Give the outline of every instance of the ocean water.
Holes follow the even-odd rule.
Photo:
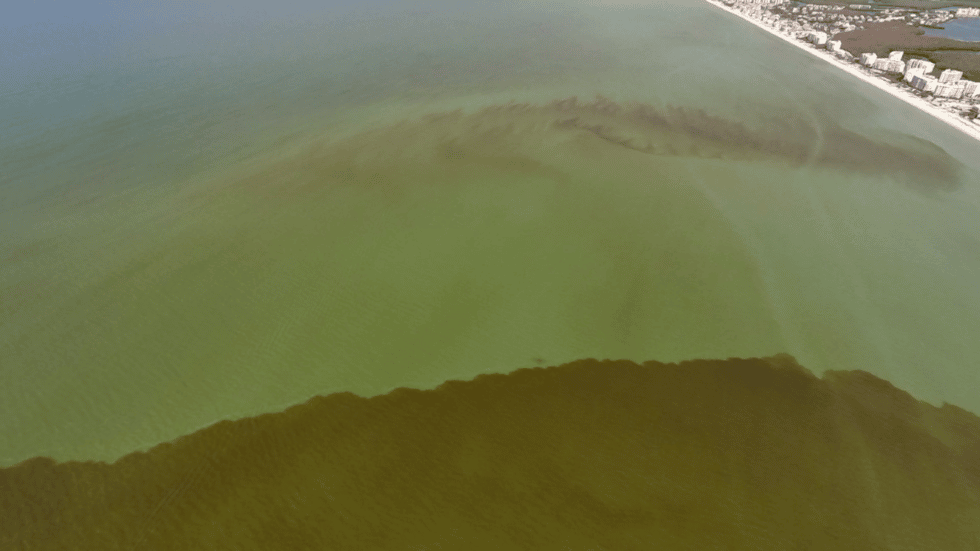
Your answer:
[[[34,456],[110,460],[223,419],[282,409],[317,394],[348,391],[371,396],[402,386],[431,388],[446,380],[591,357],[665,361],[792,354],[810,370],[864,369],[935,404],[947,401],[980,412],[980,241],[977,142],[706,3],[669,1],[644,6],[559,4],[468,9],[420,6],[225,28],[213,41],[198,29],[125,38],[95,62],[64,64],[46,72],[20,71],[3,82],[0,205],[0,461],[10,464]],[[547,105],[573,95],[579,99],[569,111]],[[657,115],[644,118],[625,107],[634,103]]]

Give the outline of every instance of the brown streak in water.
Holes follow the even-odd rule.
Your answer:
[[[884,136],[877,140],[837,126],[830,115],[818,114],[823,139],[818,150],[818,134],[811,121],[776,115],[755,116],[753,122],[729,120],[698,110],[675,107],[658,108],[648,104],[619,104],[601,96],[589,103],[573,97],[542,104],[514,103],[487,106],[469,114],[461,110],[431,114],[346,137],[311,145],[304,153],[285,158],[236,179],[229,187],[204,192],[204,196],[250,189],[265,201],[282,201],[308,198],[326,186],[345,185],[397,187],[436,179],[428,176],[456,177],[461,169],[482,161],[504,176],[511,167],[549,167],[551,153],[577,156],[591,147],[600,162],[605,154],[601,148],[612,144],[647,156],[670,156],[772,163],[798,168],[810,163],[813,168],[850,172],[889,179],[924,192],[951,192],[963,186],[964,166],[933,143],[908,136]],[[597,139],[592,146],[578,139],[577,149],[565,151],[571,139],[586,137]],[[549,177],[562,178],[560,166],[552,166]]]

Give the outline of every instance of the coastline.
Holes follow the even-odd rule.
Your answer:
[[[855,65],[842,61],[825,49],[813,47],[766,25],[761,22],[728,7],[716,0],[704,0],[707,2],[758,27],[783,40],[811,54],[832,64],[853,76],[879,89],[962,132],[980,143],[980,127],[957,115],[933,104],[914,94],[901,85],[897,85],[889,81],[863,71]]]

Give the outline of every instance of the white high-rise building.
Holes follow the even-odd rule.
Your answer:
[[[904,52],[902,51],[891,51],[888,55],[888,59],[891,60],[897,61],[901,61],[904,54]]]
[[[909,83],[911,83],[914,78],[923,76],[926,73],[922,67],[915,67],[913,68],[907,68],[904,75],[903,80]]]
[[[838,40],[832,40],[827,42],[827,49],[833,52],[839,51],[841,47],[842,42]]]
[[[950,83],[939,83],[933,93],[938,97],[944,97],[956,99],[960,99],[963,95],[965,86],[960,82],[954,82]]]
[[[905,62],[897,60],[887,59],[879,59],[873,64],[873,68],[884,71],[893,72],[904,73],[905,69]]]
[[[912,59],[908,61],[907,66],[908,69],[917,68],[923,68],[925,73],[930,73],[934,70],[935,66],[932,62],[926,60],[920,59]]]
[[[826,45],[828,37],[826,33],[822,32],[815,32],[810,34],[810,41],[817,45]]]
[[[869,67],[873,66],[877,59],[877,54],[873,53],[861,53],[861,64]]]
[[[951,69],[946,69],[940,74],[939,81],[941,83],[954,83],[960,80],[962,76],[962,71],[959,71]]]
[[[977,97],[980,93],[980,83],[972,81],[966,80],[960,80],[964,85],[963,97],[968,98],[972,98]]]
[[[911,84],[915,88],[927,92],[931,92],[935,90],[938,84],[938,80],[934,77],[927,75],[922,76],[917,76],[913,78]]]

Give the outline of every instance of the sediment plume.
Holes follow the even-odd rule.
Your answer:
[[[746,121],[732,120],[697,109],[674,106],[656,106],[634,102],[618,103],[598,95],[593,101],[584,101],[571,97],[540,105],[526,103],[491,106],[467,115],[459,111],[425,117],[421,124],[404,123],[399,129],[417,137],[423,133],[436,137],[454,134],[463,141],[471,140],[476,148],[487,138],[517,136],[526,139],[528,130],[550,131],[559,135],[566,141],[572,137],[590,136],[649,155],[747,160],[781,161],[795,167],[810,165],[928,181],[943,188],[955,188],[962,165],[935,144],[907,136],[899,143],[874,139],[843,128],[823,117],[818,120],[802,120],[797,117],[776,112],[749,117]]]
[[[821,379],[783,355],[760,359],[698,360],[674,364],[589,360],[448,382],[431,391],[401,389],[369,399],[346,393],[320,397],[278,413],[221,423],[110,464],[33,459],[0,471],[0,548],[13,550],[214,549],[655,549],[974,550],[980,548],[980,418],[955,406],[929,406],[866,372],[827,372]]]
[[[894,182],[927,194],[957,191],[964,184],[965,166],[936,144],[908,135],[887,132],[871,137],[842,127],[820,112],[806,119],[776,110],[735,120],[692,108],[615,101],[599,96],[588,102],[571,97],[540,104],[512,102],[473,109],[429,113],[346,136],[328,136],[257,171],[218,186],[218,192],[231,190],[237,196],[245,190],[261,193],[264,199],[278,201],[310,196],[319,189],[333,185],[382,186],[417,185],[421,182],[450,180],[461,170],[483,169],[489,174],[533,173],[561,181],[579,164],[657,175],[657,163],[673,159],[703,159],[708,161],[765,163],[784,168],[842,171]],[[213,195],[216,188],[208,187],[202,195]]]

